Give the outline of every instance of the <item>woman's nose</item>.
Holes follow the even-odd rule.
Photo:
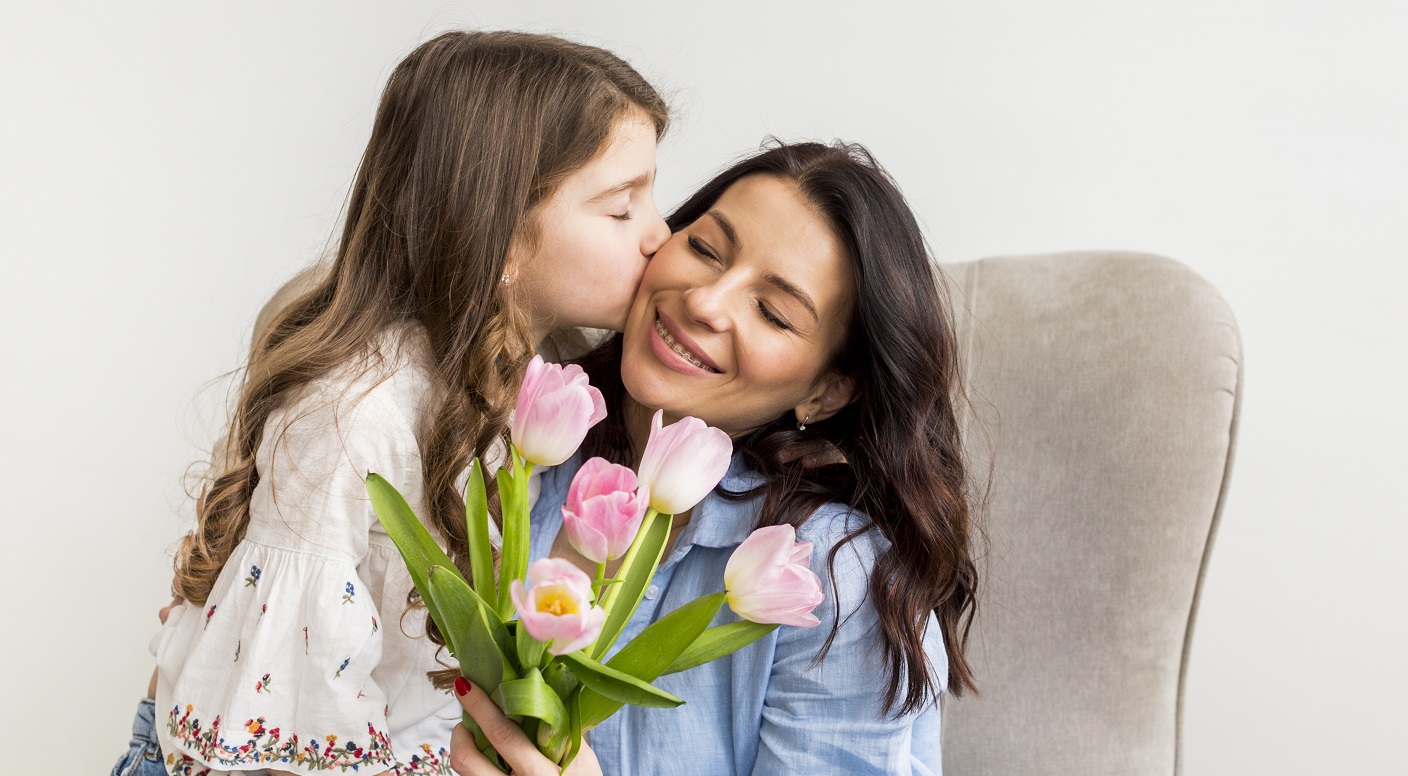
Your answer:
[[[729,292],[726,276],[719,276],[713,282],[694,286],[684,291],[683,296],[685,310],[692,322],[711,331],[725,331],[729,326],[728,301]]]

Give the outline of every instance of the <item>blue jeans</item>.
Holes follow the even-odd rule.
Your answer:
[[[144,699],[139,702],[133,721],[132,736],[128,751],[119,759],[111,772],[111,776],[167,776],[155,728],[154,700]]]

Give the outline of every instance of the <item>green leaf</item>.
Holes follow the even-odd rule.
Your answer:
[[[609,588],[603,608],[608,612],[601,632],[591,650],[591,657],[598,659],[609,650],[639,605],[644,593],[658,566],[671,529],[670,516],[657,513],[652,509],[647,512],[646,520],[629,549],[617,573],[620,583]]]
[[[514,611],[510,592],[512,580],[523,580],[526,575],[530,536],[527,510],[519,506],[517,495],[519,486],[514,477],[512,467],[504,466],[497,472],[497,484],[500,495],[503,541],[500,563],[497,609],[501,618],[505,620],[511,619]],[[515,454],[511,449],[510,456],[515,458]]]
[[[652,681],[662,674],[705,630],[716,615],[725,600],[725,594],[721,592],[698,598],[674,610],[648,626],[609,661],[607,666],[645,681]],[[620,709],[623,704],[589,689],[581,694],[580,703],[583,725],[588,729],[596,726]]]
[[[569,698],[567,704],[569,712],[569,751],[560,766],[564,772],[579,753],[582,743],[582,736],[583,730],[580,703],[581,692],[575,692]]]
[[[464,581],[455,565],[431,536],[400,493],[385,479],[374,473],[368,473],[366,480],[367,491],[377,517],[402,556],[415,586],[435,623],[445,632],[445,624],[437,605],[430,594],[429,585],[430,568],[440,565]]]
[[[507,632],[503,625],[494,621],[483,602],[462,579],[449,573],[444,567],[437,566],[432,568],[429,580],[430,593],[440,611],[443,622],[438,623],[464,676],[491,694],[504,679],[517,679],[518,675],[502,647],[509,642]]]
[[[466,489],[466,513],[467,537],[474,587],[485,600],[496,599],[492,549],[488,531],[489,518],[486,489],[481,462],[477,457],[472,461],[469,480]]]
[[[708,662],[731,653],[763,637],[777,629],[778,625],[757,623],[744,620],[726,624],[707,629],[676,659],[665,669],[664,674],[676,673]]]
[[[519,663],[525,670],[539,666],[543,659],[547,644],[532,637],[520,620],[516,635],[516,647]]]
[[[525,671],[523,678],[502,683],[492,697],[506,715],[538,719],[551,726],[560,725],[567,721],[567,711],[562,701],[544,680],[540,671],[536,667]]]
[[[685,702],[680,698],[653,686],[645,681],[592,660],[583,651],[560,656],[562,660],[582,684],[599,694],[624,703],[657,708],[673,708]]]

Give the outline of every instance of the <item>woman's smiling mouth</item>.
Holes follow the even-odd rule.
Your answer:
[[[720,374],[722,371],[709,362],[696,355],[687,348],[675,337],[671,334],[660,314],[657,313],[654,330],[666,348],[675,355],[692,366],[711,374]],[[661,358],[668,364],[668,360]],[[658,346],[652,349],[659,350]]]

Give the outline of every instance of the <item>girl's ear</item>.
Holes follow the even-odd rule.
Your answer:
[[[828,418],[855,400],[856,396],[854,382],[848,377],[832,369],[818,381],[816,388],[809,397],[795,408],[795,414],[799,425],[819,422]]]

